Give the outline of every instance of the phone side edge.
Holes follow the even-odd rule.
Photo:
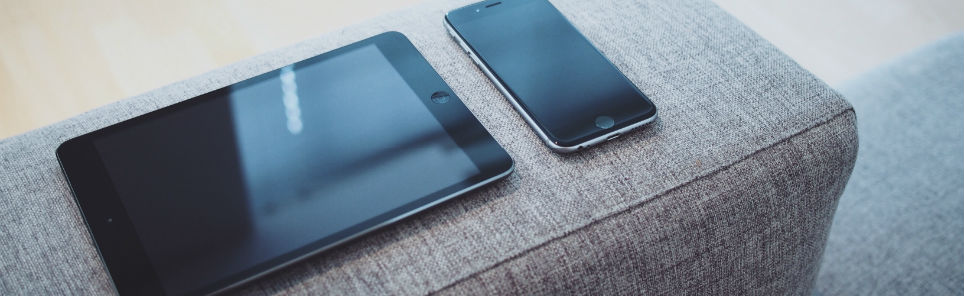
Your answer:
[[[545,132],[525,110],[513,95],[507,89],[494,75],[491,71],[479,58],[472,48],[468,46],[466,42],[461,36],[450,22],[450,20],[446,17],[443,22],[449,34],[455,41],[465,52],[475,64],[507,99],[514,108],[543,142],[552,150],[561,153],[569,153],[574,152],[580,149],[580,145],[572,146],[561,146],[552,141]]]
[[[507,99],[520,115],[550,149],[558,153],[572,153],[610,140],[653,122],[658,116],[658,111],[654,103],[634,85],[628,79],[618,68],[575,27],[567,18],[563,17],[566,21],[580,36],[592,45],[593,49],[618,73],[623,80],[633,86],[634,90],[638,93],[651,105],[653,110],[651,115],[627,126],[569,146],[560,145],[550,139],[546,132],[530,115],[521,105],[518,99],[509,92],[507,87],[497,78],[489,67],[481,59],[475,51],[461,35],[452,23],[450,15],[463,7],[448,12],[443,19],[443,23],[449,35],[463,50],[476,65]]]

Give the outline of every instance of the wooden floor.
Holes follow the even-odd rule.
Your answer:
[[[805,67],[832,85],[836,85],[916,48],[954,32],[964,30],[964,0],[715,0],[719,5],[751,27]]]
[[[0,139],[52,123],[108,103],[202,73],[253,55],[281,47],[412,4],[419,0],[362,0],[346,1],[164,0],[127,1],[121,0],[0,0]],[[719,4],[755,29],[809,69],[832,84],[842,81],[917,46],[964,27],[964,0],[717,0]]]
[[[0,139],[62,120],[102,105],[203,73],[253,55],[282,47],[419,2],[419,0],[355,0],[351,1],[233,0],[0,0]]]

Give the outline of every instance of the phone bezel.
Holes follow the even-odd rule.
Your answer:
[[[295,63],[295,67],[321,61],[364,46],[376,45],[418,96],[422,102],[479,169],[480,173],[460,183],[439,190],[434,193],[332,235],[317,240],[288,253],[195,290],[189,294],[205,294],[218,292],[235,287],[288,265],[405,218],[432,206],[509,175],[514,167],[512,159],[472,114],[409,40],[400,32],[386,32]],[[227,86],[66,141],[56,149],[56,155],[93,240],[117,291],[122,294],[153,295],[165,293],[140,243],[133,225],[116,193],[93,142],[97,138],[207,100],[218,99],[233,86]],[[278,68],[237,83],[236,87],[266,79],[282,68]],[[444,91],[451,95],[449,101],[443,105],[431,102],[431,95],[438,91]]]
[[[554,136],[537,121],[528,111],[524,103],[512,92],[510,87],[494,72],[488,64],[464,38],[457,29],[457,23],[466,23],[476,21],[491,15],[501,13],[520,5],[525,5],[527,1],[495,0],[488,0],[469,5],[453,10],[446,14],[443,22],[449,34],[508,100],[523,118],[550,149],[560,153],[570,153],[614,139],[635,129],[655,121],[657,117],[657,109],[654,103],[617,68],[612,63],[608,58],[594,46],[595,53],[604,58],[610,67],[650,105],[650,109],[631,120],[627,120],[608,129],[601,129],[595,133],[587,135],[575,140],[565,141]],[[549,2],[544,0],[535,0],[545,2],[584,40],[592,44],[570,21]]]

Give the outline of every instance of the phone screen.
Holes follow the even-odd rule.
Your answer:
[[[627,79],[548,1],[488,1],[469,6],[449,13],[447,20],[450,24],[550,139],[562,146],[572,146],[648,118],[655,115],[655,105]]]

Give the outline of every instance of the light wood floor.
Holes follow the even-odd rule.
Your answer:
[[[114,0],[0,0],[0,139],[49,124],[111,102],[193,76],[262,52],[281,47],[412,4],[419,0],[296,1],[292,0],[257,1],[253,0],[152,0],[136,1]],[[964,0],[716,0],[720,5],[744,21],[812,71],[832,84],[842,81],[904,52],[953,31],[964,29]]]
[[[951,33],[964,30],[964,0],[715,0],[719,5],[751,27],[805,67],[832,85],[836,85],[916,48],[936,40]]]
[[[282,47],[419,2],[419,0],[354,0],[350,1],[234,0],[0,0],[0,139],[62,120],[102,105],[188,78],[263,52]]]

